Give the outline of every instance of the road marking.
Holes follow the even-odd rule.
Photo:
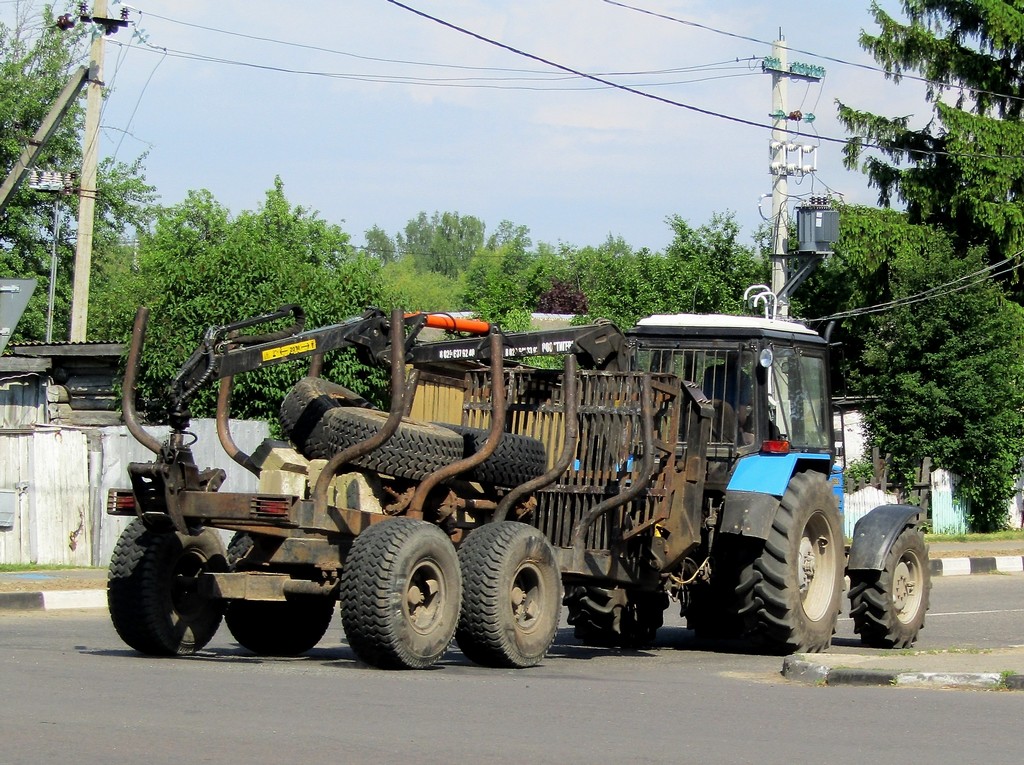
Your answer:
[[[1020,613],[1024,612],[1024,609],[1002,609],[998,610],[985,610],[961,612],[928,612],[927,616],[930,618],[938,616],[950,616],[973,615],[999,614],[1002,613]]]

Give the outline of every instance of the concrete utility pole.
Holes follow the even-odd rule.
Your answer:
[[[823,67],[796,62],[788,63],[788,50],[780,30],[779,39],[773,43],[772,56],[763,61],[763,70],[772,74],[772,111],[773,127],[770,146],[770,171],[773,177],[772,202],[773,249],[772,254],[771,291],[775,296],[775,315],[779,318],[789,318],[789,301],[785,287],[790,277],[788,263],[791,255],[789,245],[788,179],[790,175],[804,176],[816,172],[816,147],[812,145],[795,143],[787,122],[812,122],[815,115],[789,110],[787,101],[788,81],[793,78],[811,82],[819,81],[825,74]],[[790,285],[789,293],[795,286]]]
[[[99,153],[99,122],[102,103],[104,40],[106,30],[97,25],[93,29],[93,35],[90,51],[90,79],[87,89],[87,99],[85,125],[83,140],[83,160],[80,181],[80,195],[71,310],[70,333],[71,342],[84,342],[86,338],[95,203],[97,194],[97,169]],[[93,18],[105,18],[107,14],[107,0],[94,0]]]
[[[785,170],[787,162],[787,145],[789,137],[787,128],[788,114],[787,104],[788,78],[785,72],[788,68],[787,49],[780,32],[780,39],[773,42],[772,55],[777,62],[777,68],[772,69],[772,109],[773,119],[771,168],[773,175],[772,198],[773,257],[771,263],[771,290],[777,297],[786,281],[786,269],[785,256],[788,251],[789,223],[788,216],[788,176]],[[780,318],[786,318],[789,314],[788,301],[783,301],[775,307]]]

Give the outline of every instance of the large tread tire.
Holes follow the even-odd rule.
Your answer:
[[[761,554],[741,577],[741,587],[748,587],[752,582],[754,596],[751,606],[755,635],[769,651],[783,653],[824,651],[830,646],[839,614],[843,588],[844,552],[841,518],[830,484],[823,475],[812,471],[794,474],[783,497]]]
[[[421,480],[430,474],[461,459],[463,454],[463,440],[461,436],[439,425],[403,419],[394,434],[378,448],[352,461],[354,465],[387,475],[414,480]],[[382,429],[388,417],[388,413],[377,410],[346,407],[336,407],[326,412],[322,420],[322,427],[327,447],[321,450],[310,444],[305,456],[312,459],[321,458],[328,459],[338,452],[373,436]]]
[[[335,600],[329,597],[310,595],[294,596],[285,601],[266,601],[236,600],[229,603],[225,612],[225,622],[234,639],[246,649],[260,656],[297,656],[305,653],[317,645],[328,630],[335,610]]]
[[[515,487],[543,474],[547,468],[547,457],[545,448],[541,440],[518,434],[505,433],[499,442],[494,452],[488,459],[465,473],[460,474],[460,478],[481,483],[505,487]],[[464,441],[464,456],[468,457],[480,451],[487,440],[490,431],[465,426],[444,424],[444,427],[462,436]]]
[[[580,586],[568,589],[564,601],[569,610],[568,623],[573,626],[575,638],[585,645],[600,647],[610,647],[636,650],[650,647],[654,643],[658,629],[663,625],[664,612],[668,605],[668,594],[658,591],[653,592],[630,590],[619,587]]]
[[[751,608],[755,580],[751,577],[753,561],[763,547],[759,540],[753,540],[719,533],[715,544],[710,581],[693,583],[689,588],[689,601],[685,613],[688,628],[704,639],[737,639],[744,635]]]
[[[451,540],[433,524],[411,518],[395,518],[374,525],[355,537],[341,576],[340,597],[343,626],[350,645],[360,659],[371,666],[386,669],[422,669],[435,664],[446,651],[454,635],[459,616],[462,591],[462,582],[457,554]]]
[[[914,527],[903,530],[888,550],[883,571],[849,571],[851,611],[855,631],[866,645],[879,648],[906,648],[912,646],[924,625],[929,603],[931,584],[927,546],[922,531]]]
[[[523,668],[534,666],[544,658],[554,639],[561,614],[562,592],[560,573],[554,551],[550,543],[539,530],[518,522],[507,521],[483,526],[469,533],[458,552],[464,587],[460,618],[455,638],[464,655],[475,663],[490,667]]]
[[[224,572],[228,570],[224,546],[219,536],[208,528],[190,536],[171,531],[148,530],[140,519],[135,519],[128,525],[119,538],[112,555],[108,573],[107,593],[108,607],[114,628],[127,645],[144,654],[166,656],[193,654],[202,649],[214,636],[221,622],[224,608],[223,601],[206,598],[197,587],[197,577],[204,572]]]
[[[248,532],[238,531],[232,537],[227,546],[226,557],[229,570],[233,572],[239,569],[239,565],[246,557],[255,546],[255,542],[252,536]]]
[[[322,426],[323,417],[328,411],[340,406],[348,405],[361,407],[367,405],[367,401],[349,389],[318,377],[304,377],[289,390],[281,404],[279,418],[284,432],[304,455],[317,454],[321,456],[329,452],[330,447]]]

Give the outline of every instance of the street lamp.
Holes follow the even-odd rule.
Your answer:
[[[47,317],[46,343],[52,343],[52,334],[57,263],[57,254],[59,231],[59,196],[70,194],[73,190],[75,175],[71,173],[60,173],[53,171],[42,171],[34,169],[29,174],[28,183],[29,187],[35,190],[54,194],[53,237],[51,255]]]

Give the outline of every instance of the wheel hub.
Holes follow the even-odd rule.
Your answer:
[[[527,630],[532,629],[541,615],[541,582],[540,577],[536,570],[531,567],[523,567],[516,574],[510,593],[510,600],[513,617],[520,629]]]
[[[440,572],[432,565],[425,563],[416,569],[410,578],[409,585],[406,591],[405,604],[405,610],[411,624],[417,631],[427,632],[440,617],[444,600],[443,583]]]
[[[813,620],[818,620],[827,616],[836,586],[835,577],[838,564],[836,548],[831,542],[832,537],[831,528],[827,519],[822,513],[818,512],[811,515],[803,529],[797,553],[797,581],[803,608],[807,616]]]

